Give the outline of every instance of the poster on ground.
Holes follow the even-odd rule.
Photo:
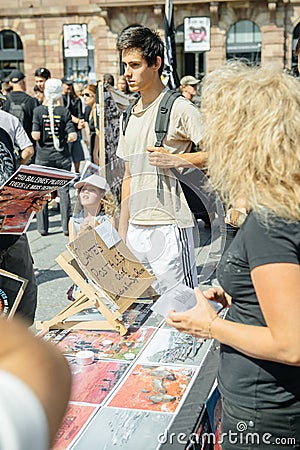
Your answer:
[[[165,431],[173,417],[173,414],[151,412],[147,411],[137,411],[125,409],[107,408],[104,407],[98,412],[90,423],[85,432],[76,443],[75,450],[100,449],[128,450],[139,449],[155,450],[158,446],[159,442],[164,436]],[[105,429],[105,433],[98,432]]]
[[[135,365],[108,404],[108,406],[120,408],[124,408],[171,413],[175,413],[180,403],[188,388],[188,386],[196,370],[195,368],[189,367],[179,367],[175,366],[171,367],[139,364]]]
[[[153,334],[156,328],[141,328],[134,331],[129,331],[125,336],[121,336],[118,332],[112,331],[100,331],[78,330],[70,331],[58,344],[58,346],[63,353],[68,356],[74,356],[78,351],[87,350],[93,351],[96,359],[109,360],[114,360],[127,361],[131,362],[135,360],[145,344]]]

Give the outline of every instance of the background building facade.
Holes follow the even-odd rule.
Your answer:
[[[64,75],[71,76],[79,80],[88,76],[93,81],[101,79],[103,74],[108,72],[117,77],[122,71],[120,56],[114,46],[118,35],[124,28],[138,24],[159,30],[164,37],[164,20],[165,0],[71,0],[1,0],[0,11],[0,79],[4,80],[13,68],[18,68],[26,73],[28,93],[32,89],[34,82],[34,70],[39,67],[46,67],[52,72],[52,76],[60,77]],[[235,57],[242,57],[253,63],[262,64],[273,62],[283,68],[291,69],[297,66],[293,53],[295,43],[300,34],[300,0],[279,0],[217,1],[195,0],[191,2],[184,0],[173,0],[176,37],[177,69],[180,77],[187,74],[198,76],[213,70],[227,59]],[[209,35],[209,51],[186,51],[184,41],[187,32],[185,27],[186,19],[201,20],[206,19],[210,20]],[[192,29],[195,34],[200,32],[197,26]],[[75,51],[68,49],[67,40],[70,44]],[[84,48],[80,47],[84,41]]]

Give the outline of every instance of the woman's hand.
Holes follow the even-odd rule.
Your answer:
[[[196,306],[187,311],[180,313],[173,311],[169,312],[169,317],[165,319],[166,323],[171,326],[175,327],[179,331],[184,332],[200,338],[211,338],[211,326],[213,321],[220,320],[217,315],[215,311],[211,306],[205,296],[199,288],[195,288],[194,290],[196,297],[197,302]]]
[[[227,308],[231,306],[231,297],[220,287],[212,287],[202,292],[203,294],[208,300],[216,302],[222,304],[223,308]]]

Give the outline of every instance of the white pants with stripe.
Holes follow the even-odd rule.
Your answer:
[[[134,254],[157,279],[152,285],[157,292],[161,294],[178,283],[182,283],[190,287],[197,287],[197,275],[195,257],[193,233],[193,228],[187,228],[179,229],[176,224],[152,226],[145,226],[129,224],[126,241],[126,243]]]

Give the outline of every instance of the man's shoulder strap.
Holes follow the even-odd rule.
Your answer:
[[[158,111],[155,124],[156,141],[155,146],[161,146],[164,138],[167,133],[169,124],[171,110],[174,102],[181,94],[177,92],[172,90],[168,90],[164,95],[159,105]],[[131,103],[123,114],[122,129],[124,136],[132,111],[133,107],[137,104],[138,98],[132,103]]]
[[[130,103],[126,110],[122,113],[122,130],[124,136],[125,134],[125,133],[132,111],[134,107],[137,103],[139,99],[139,97],[137,97],[134,101]]]
[[[171,112],[173,104],[176,99],[182,95],[177,92],[172,90],[168,90],[164,95],[159,105],[158,112],[156,118],[155,126],[156,140],[155,147],[159,147],[162,146],[163,140],[167,133],[169,125],[170,117]]]

